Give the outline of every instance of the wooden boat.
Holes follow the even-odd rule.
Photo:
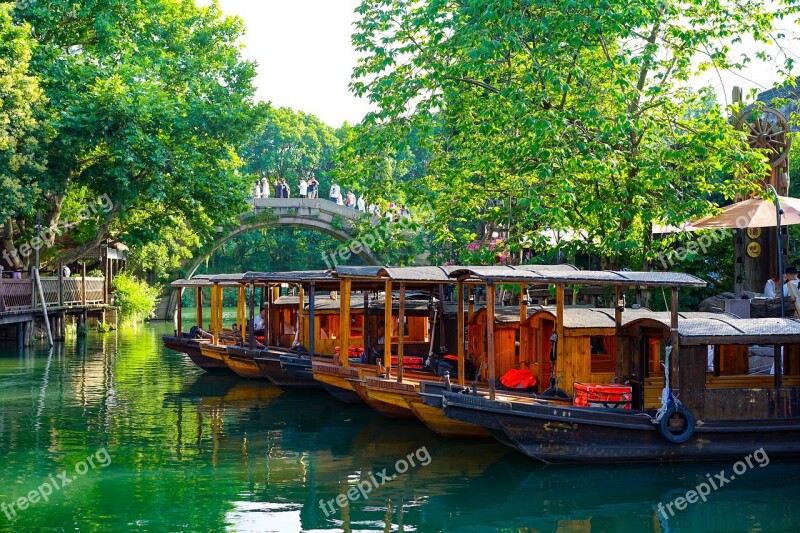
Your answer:
[[[228,367],[223,361],[203,355],[201,351],[201,345],[210,342],[199,339],[192,339],[185,333],[179,338],[174,335],[162,335],[162,341],[165,347],[172,350],[184,353],[198,366],[204,370],[209,372],[216,371],[228,371]]]
[[[165,347],[185,353],[198,366],[204,370],[211,371],[228,370],[227,366],[218,353],[208,350],[203,354],[203,346],[214,342],[213,340],[205,339],[194,339],[182,330],[184,319],[182,303],[183,291],[187,288],[196,289],[196,326],[202,329],[204,324],[203,319],[203,289],[214,287],[210,275],[200,275],[190,279],[180,279],[172,283],[173,287],[177,288],[176,327],[174,335],[162,335],[162,341]],[[220,335],[231,335],[230,331],[222,330],[220,321]],[[226,282],[224,286],[236,286]]]
[[[253,358],[261,373],[274,384],[284,390],[322,390],[321,384],[313,379],[313,375],[291,374],[285,370],[281,360],[285,357],[290,358],[290,360],[296,361],[303,358],[301,355],[287,351],[278,351],[274,349],[262,351],[262,355],[258,355]]]
[[[638,462],[716,460],[741,460],[758,450],[773,457],[797,455],[800,448],[800,323],[787,319],[741,319],[727,315],[677,313],[679,287],[702,287],[705,282],[684,274],[617,272],[586,272],[567,277],[547,276],[537,281],[556,284],[557,294],[563,295],[564,284],[595,284],[615,287],[618,302],[621,286],[670,287],[673,296],[670,314],[624,321],[622,315],[633,311],[618,307],[608,313],[614,313],[617,342],[615,349],[615,374],[630,385],[630,406],[595,398],[591,406],[558,406],[531,399],[513,399],[443,391],[443,413],[449,418],[481,425],[500,441],[543,462]],[[775,377],[740,373],[747,368],[748,345],[784,346],[786,377],[778,364]],[[567,351],[565,342],[559,342],[556,373],[567,375],[589,359],[585,353]],[[565,341],[563,299],[561,295],[557,311],[556,336]],[[454,273],[499,282],[500,278],[480,269]],[[663,403],[658,400],[660,388],[669,400]],[[655,409],[660,403],[665,412],[660,416]],[[714,371],[707,371],[712,353]],[[661,372],[662,359],[669,372]]]

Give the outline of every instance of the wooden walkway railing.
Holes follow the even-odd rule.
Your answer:
[[[105,304],[105,279],[101,277],[95,278],[73,278],[43,277],[41,279],[45,303],[49,306],[72,306]],[[0,279],[0,312],[33,310],[39,306],[39,299],[32,279]]]

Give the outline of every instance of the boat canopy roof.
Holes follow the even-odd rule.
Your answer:
[[[248,272],[243,275],[243,282],[248,283],[253,283],[257,285],[276,284],[289,284],[300,285],[307,287],[313,283],[317,290],[323,291],[336,290],[339,288],[339,280],[334,277],[330,271],[320,270],[308,270],[306,271],[268,272],[260,272],[252,271]]]
[[[768,345],[785,344],[800,344],[800,321],[789,318],[764,318],[744,319],[728,314],[698,313],[680,313],[678,321],[678,332],[681,345],[748,344],[764,344]],[[662,312],[661,316],[646,318],[632,322],[629,326],[639,325],[646,326],[650,325],[659,326],[668,332],[670,327],[669,315]]]
[[[378,277],[384,281],[390,280],[395,282],[432,284],[447,283],[455,282],[448,274],[457,267],[446,266],[444,267],[432,266],[404,267],[376,266],[338,266],[334,273],[340,278],[365,279],[374,280]]]
[[[522,267],[492,266],[468,267],[460,267],[449,272],[451,277],[469,281],[488,282],[509,282],[539,284],[572,284],[622,286],[706,287],[706,282],[694,276],[682,273],[662,272],[604,271],[581,271],[570,265],[529,265]]]
[[[201,274],[188,279],[180,279],[172,282],[170,286],[178,288],[199,287],[211,287],[215,282],[224,287],[237,287],[240,283],[235,279],[242,276],[242,274],[235,274],[215,275]]]

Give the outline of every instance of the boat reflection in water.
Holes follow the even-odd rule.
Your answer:
[[[671,516],[666,505],[724,469],[729,478],[734,464],[652,466],[537,466],[497,442],[443,439],[413,421],[385,420],[365,406],[348,406],[331,401],[322,393],[271,395],[250,389],[253,396],[249,401],[236,394],[238,385],[200,396],[197,383],[187,388],[180,400],[197,404],[199,431],[210,418],[215,444],[213,464],[225,469],[236,489],[224,520],[234,531],[308,531],[312,530],[365,531],[572,531],[787,530],[800,519],[795,503],[800,497],[800,488],[791,476],[775,475],[787,467],[796,471],[796,465],[754,463],[754,468],[708,496],[708,503],[699,502]],[[417,464],[388,482],[372,487],[364,494],[353,488],[376,472],[396,473],[395,466],[400,459],[408,463],[411,455]],[[326,503],[349,491],[354,495],[346,508]],[[280,391],[271,385],[257,383],[262,389]]]

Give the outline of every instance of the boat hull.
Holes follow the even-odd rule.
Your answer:
[[[286,391],[299,390],[322,390],[321,384],[313,379],[313,375],[310,377],[300,377],[287,373],[284,369],[282,362],[283,356],[278,353],[268,353],[265,355],[260,355],[253,358],[263,375],[278,387]]]
[[[379,398],[379,394],[373,395],[366,383],[366,379],[359,379],[350,381],[356,391],[365,403],[378,413],[385,417],[393,419],[414,419],[414,414],[405,405],[399,406],[393,403],[387,402]]]
[[[484,397],[444,392],[444,414],[453,419],[481,425],[499,440],[528,456],[547,463],[558,462],[670,462],[707,460],[740,460],[762,447],[769,457],[796,456],[800,451],[800,419],[748,421],[698,421],[694,434],[685,442],[677,445],[662,438],[647,412],[618,409],[573,407],[543,403],[523,404],[490,400]]]
[[[223,358],[229,369],[241,377],[248,379],[266,379],[250,354],[244,349],[240,347],[229,346],[223,354]]]
[[[217,359],[203,355],[200,342],[190,339],[187,337],[178,338],[172,335],[162,335],[162,342],[166,348],[185,353],[197,366],[206,371],[212,372],[217,371],[228,371],[228,367],[221,358]]]
[[[327,362],[323,362],[312,360],[312,366],[314,379],[322,384],[323,388],[332,396],[338,400],[348,404],[356,404],[363,403],[362,399],[356,391],[349,380],[359,379],[358,370],[351,367],[346,368]]]

